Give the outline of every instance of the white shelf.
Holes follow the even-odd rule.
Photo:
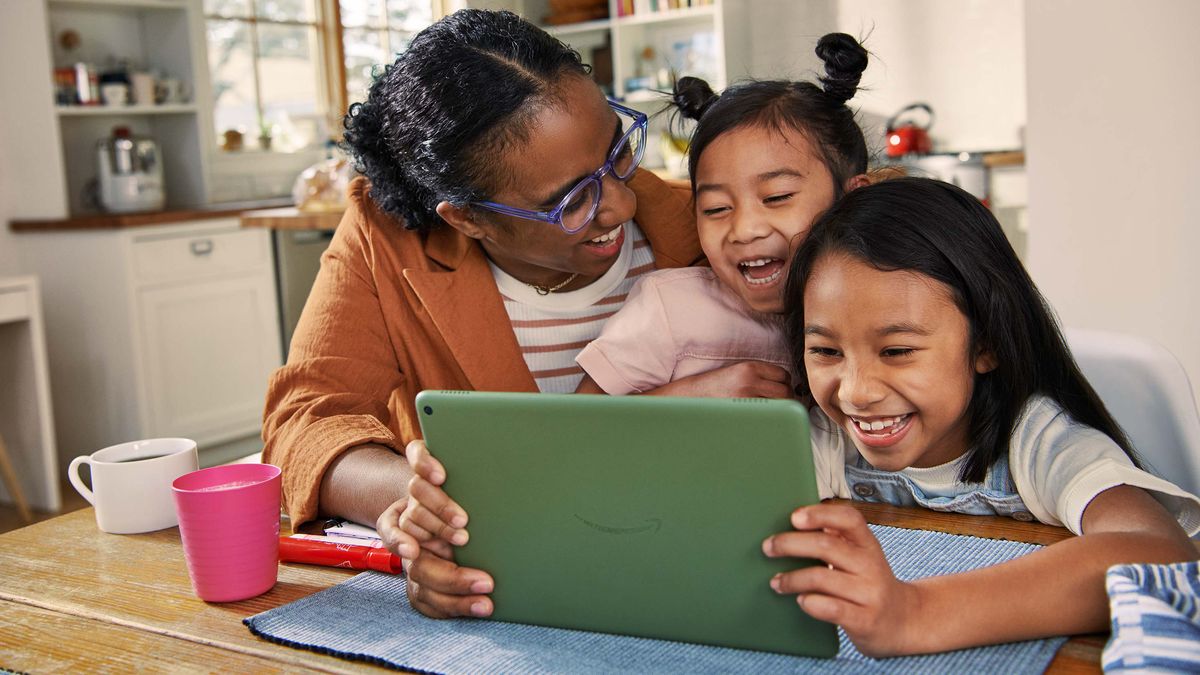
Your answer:
[[[545,30],[552,35],[557,36],[577,35],[582,33],[608,31],[612,24],[611,19],[599,19],[590,21],[550,26],[550,25],[545,26]]]
[[[715,5],[704,5],[704,6],[685,8],[661,10],[656,12],[642,13],[619,17],[615,18],[615,25],[619,27],[624,26],[653,24],[704,18],[714,16]]]
[[[133,116],[180,114],[186,114],[198,112],[195,103],[180,104],[111,106],[56,106],[56,112],[61,117],[97,117],[112,116],[116,117]]]
[[[160,76],[178,80],[184,89],[194,92],[203,70],[204,51],[200,46],[204,38],[201,0],[47,0],[47,35],[53,66],[66,67],[79,61],[95,65],[125,61],[133,70],[152,69]],[[132,134],[157,140],[164,173],[167,204],[198,204],[207,201],[204,143],[204,111],[194,101],[159,105],[84,106],[54,105],[52,115],[58,126],[58,142],[63,164],[67,213],[86,213],[90,210],[93,181],[97,178],[96,141],[109,137],[114,127],[126,126]],[[81,45],[68,51],[59,44],[59,35],[70,29],[83,35]]]
[[[671,101],[670,96],[652,89],[640,89],[632,91],[626,93],[622,101],[629,104],[648,103],[666,103]]]
[[[48,5],[52,7],[93,9],[102,8],[108,8],[124,10],[153,9],[174,10],[188,9],[188,0],[48,0]]]

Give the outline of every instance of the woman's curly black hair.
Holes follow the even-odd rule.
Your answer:
[[[366,102],[352,104],[345,118],[344,148],[354,158],[357,170],[370,179],[370,195],[382,210],[403,219],[405,227],[425,233],[443,223],[434,208],[443,200],[459,205],[486,197],[486,191],[495,188],[496,160],[509,145],[527,138],[534,115],[566,76],[587,76],[590,70],[574,50],[511,12],[464,9],[444,18],[417,34],[409,47],[372,83]]]
[[[805,135],[820,151],[825,164],[833,176],[836,195],[840,197],[848,180],[866,171],[868,156],[863,134],[846,102],[854,96],[868,61],[868,52],[856,39],[844,33],[830,33],[819,39],[815,52],[825,65],[826,76],[819,78],[821,86],[811,82],[774,80],[742,82],[729,87],[721,94],[716,94],[705,80],[693,77],[681,77],[674,87],[673,102],[683,117],[699,121],[689,144],[689,172],[694,193],[696,170],[699,159],[707,145],[728,131],[750,125],[763,125],[773,129],[791,128]]]

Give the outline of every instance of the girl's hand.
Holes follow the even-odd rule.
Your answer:
[[[758,361],[743,361],[703,373],[679,379],[647,393],[651,395],[729,398],[791,398],[795,395],[791,386],[791,376],[787,370],[776,365]]]
[[[914,620],[919,614],[919,594],[915,586],[896,580],[877,540],[858,511],[850,506],[838,504],[819,504],[798,509],[791,514],[791,522],[796,531],[777,534],[763,541],[763,551],[769,557],[799,557],[816,559],[827,563],[779,574],[769,581],[775,592],[796,594],[799,607],[812,617],[840,625],[862,653],[875,658],[908,652],[916,642]]]
[[[422,440],[415,440],[406,447],[405,454],[414,474],[409,483],[409,497],[396,502],[383,513],[376,524],[385,545],[402,557],[408,577],[407,590],[413,606],[425,615],[437,618],[457,616],[489,616],[493,609],[491,599],[486,596],[493,590],[493,579],[483,571],[459,566],[454,563],[453,548],[468,542],[467,513],[442,490],[446,474],[444,467],[431,455]]]

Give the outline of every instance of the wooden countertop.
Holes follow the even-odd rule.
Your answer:
[[[292,207],[247,211],[241,215],[241,223],[243,227],[263,227],[275,229],[306,230],[331,230],[336,229],[343,215],[341,211],[307,212]]]
[[[15,220],[9,222],[10,229],[15,232],[36,232],[81,230],[114,229],[175,223],[241,215],[249,210],[270,209],[292,203],[289,197],[281,199],[223,203],[200,207],[127,214],[97,214],[76,216],[60,219],[37,219]]]

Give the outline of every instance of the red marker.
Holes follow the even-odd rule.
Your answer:
[[[313,539],[305,535],[281,536],[279,546],[279,558],[281,562],[293,562],[362,570],[375,570],[392,574],[402,573],[401,558],[385,548],[379,547],[354,545],[326,540]]]

